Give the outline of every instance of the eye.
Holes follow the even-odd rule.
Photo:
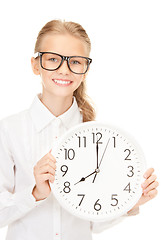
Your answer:
[[[54,62],[56,62],[59,61],[55,58],[49,58],[48,60]]]
[[[80,61],[75,60],[71,61],[71,64],[76,64],[77,65],[82,63],[78,62]]]

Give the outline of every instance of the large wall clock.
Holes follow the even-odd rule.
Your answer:
[[[111,220],[124,214],[132,208],[137,202],[141,196],[142,193],[141,184],[143,180],[143,174],[145,170],[145,159],[142,151],[138,143],[124,131],[116,127],[110,126],[106,124],[95,121],[82,123],[68,130],[60,139],[58,143],[57,149],[52,151],[53,156],[56,158],[56,167],[55,180],[51,187],[53,193],[60,204],[64,208],[72,214],[83,219],[93,221],[102,221]]]

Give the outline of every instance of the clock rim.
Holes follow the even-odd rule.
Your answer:
[[[67,138],[67,136],[71,135],[72,133],[73,132],[81,127],[85,127],[93,125],[94,126],[100,126],[108,128],[113,130],[121,134],[127,138],[136,148],[141,160],[142,164],[142,175],[145,170],[146,166],[146,164],[145,155],[140,145],[136,139],[130,133],[119,127],[106,123],[98,121],[89,121],[87,122],[83,122],[76,125],[68,129],[66,133],[61,136],[58,140],[55,148],[52,148],[51,154],[55,155],[56,156],[59,149],[60,144]],[[135,195],[135,201],[123,208],[123,210],[118,213],[114,216],[111,216],[107,215],[107,217],[102,218],[98,217],[98,220],[96,214],[94,218],[80,215],[79,212],[73,210],[73,208],[68,209],[70,207],[63,203],[65,202],[55,188],[55,184],[50,182],[50,186],[54,196],[60,204],[62,208],[63,208],[71,214],[83,220],[86,220],[94,222],[101,222],[110,221],[127,214],[127,212],[133,208],[140,198],[142,194],[141,183],[144,181],[143,174],[139,181],[140,187],[140,189],[138,186],[137,192]]]

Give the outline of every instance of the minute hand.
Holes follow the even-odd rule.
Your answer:
[[[102,157],[98,166],[98,170],[97,168],[98,171],[101,164],[105,153],[110,140],[110,138],[109,138],[104,151]],[[98,172],[100,171],[96,172],[94,177],[93,182],[94,183],[96,177]]]

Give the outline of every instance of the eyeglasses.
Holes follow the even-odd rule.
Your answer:
[[[67,61],[68,69],[69,67],[70,71],[76,74],[85,74],[88,70],[90,63],[91,65],[92,60],[91,58],[80,56],[64,56],[56,53],[50,52],[38,52],[38,56],[40,56],[40,63],[42,68],[49,71],[54,71],[58,69],[62,65],[64,61]]]

